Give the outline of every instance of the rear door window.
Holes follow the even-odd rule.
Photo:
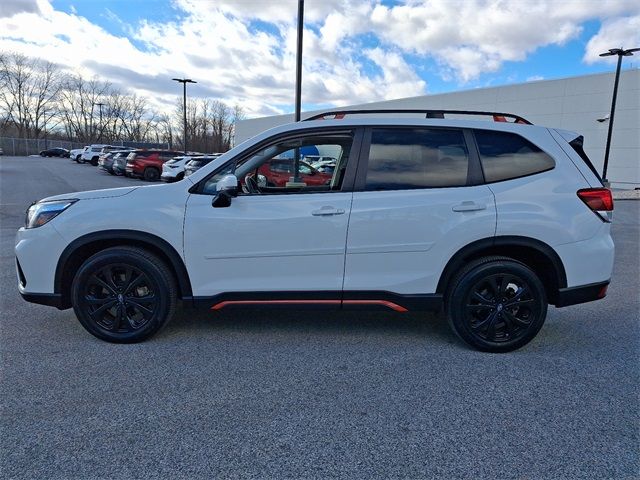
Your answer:
[[[554,159],[528,140],[519,135],[509,132],[486,130],[474,130],[486,182],[495,182],[522,177],[550,170],[555,167]]]
[[[450,129],[401,128],[373,128],[364,190],[393,190],[463,186],[467,184],[469,165],[469,155],[462,130]]]

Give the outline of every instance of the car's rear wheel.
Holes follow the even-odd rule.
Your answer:
[[[92,166],[97,166],[99,161],[99,157],[93,157],[90,162]]]
[[[157,181],[160,177],[160,173],[158,169],[151,167],[147,167],[144,171],[144,172],[143,176],[146,181]]]
[[[75,159],[76,163],[80,163],[80,161],[81,155],[76,155]]]
[[[133,343],[142,341],[150,337],[162,328],[172,318],[177,299],[177,291],[175,281],[171,272],[162,260],[143,249],[132,247],[112,247],[104,250],[92,256],[83,263],[75,276],[72,286],[72,302],[76,316],[87,331],[100,339],[116,343]]]
[[[447,293],[446,306],[449,322],[455,333],[465,342],[476,349],[492,352],[508,352],[524,346],[534,338],[544,323],[547,311],[547,300],[544,287],[535,273],[525,265],[512,259],[504,257],[485,257],[471,263],[457,275]]]

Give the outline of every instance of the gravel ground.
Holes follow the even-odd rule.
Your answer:
[[[471,351],[454,338],[442,318],[418,315],[355,313],[261,312],[213,313],[182,310],[162,333],[140,345],[110,345],[94,338],[83,330],[71,312],[25,303],[17,293],[12,251],[14,236],[29,202],[50,194],[131,184],[133,180],[113,177],[63,159],[16,158],[0,157],[0,318],[1,390],[0,475],[4,478],[438,478],[501,479],[636,478],[640,477],[639,432],[639,230],[640,202],[617,202],[613,230],[617,249],[615,271],[607,299],[564,309],[552,309],[540,335],[528,346],[511,354],[493,355]]]

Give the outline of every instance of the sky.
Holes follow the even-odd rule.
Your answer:
[[[302,99],[305,110],[610,71],[615,68],[614,58],[603,59],[597,55],[613,47],[640,47],[640,1],[636,0],[388,0],[305,0]],[[297,0],[0,0],[0,51],[17,52],[51,61],[66,70],[88,77],[96,76],[123,90],[146,96],[160,110],[171,110],[182,90],[172,77],[187,77],[199,82],[188,87],[189,96],[213,98],[241,106],[249,118],[294,111]],[[640,55],[625,58],[625,68],[639,68]]]

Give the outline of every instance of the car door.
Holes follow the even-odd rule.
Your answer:
[[[368,129],[364,141],[350,218],[345,267],[344,298],[361,291],[389,292],[406,295],[434,293],[441,273],[447,262],[458,249],[475,240],[494,236],[496,225],[496,210],[493,194],[487,186],[483,185],[480,167],[470,134],[461,129],[412,127],[394,128],[383,127]]]
[[[187,201],[184,229],[184,253],[194,295],[198,297],[211,297],[231,292],[247,292],[247,298],[260,297],[256,292],[280,292],[280,298],[295,298],[299,301],[325,299],[326,303],[338,307],[343,278],[346,236],[357,159],[351,152],[358,152],[362,133],[352,129],[327,132],[311,132],[290,137],[274,139],[220,167],[200,183]],[[340,151],[340,166],[330,184],[319,186],[291,182],[284,186],[276,186],[270,178],[260,178],[260,182],[251,182],[251,176],[267,176],[269,170],[262,167],[276,157],[283,157],[307,144]],[[212,207],[216,181],[229,172],[237,173],[242,190],[225,209]],[[255,185],[259,192],[250,192],[247,183]]]

